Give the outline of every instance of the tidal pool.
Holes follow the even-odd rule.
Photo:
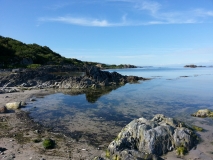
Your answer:
[[[133,84],[127,84],[123,86],[113,87],[106,87],[105,89],[75,90],[55,90],[53,94],[47,95],[42,98],[37,98],[37,101],[28,104],[25,110],[30,110],[30,115],[35,121],[52,128],[56,132],[61,132],[73,138],[77,141],[82,140],[94,146],[105,148],[116,136],[123,127],[135,118],[144,117],[150,119],[156,114],[163,114],[183,121],[189,123],[193,123],[194,119],[190,115],[200,109],[207,108],[213,110],[213,68],[161,68],[150,67],[146,68],[129,69],[113,70],[108,71],[116,71],[124,75],[135,75],[153,79]],[[205,121],[206,124],[211,124],[213,120],[208,117]]]

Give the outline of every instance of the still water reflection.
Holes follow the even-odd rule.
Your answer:
[[[36,102],[28,105],[26,109],[31,111],[31,116],[37,121],[45,125],[52,127],[54,131],[58,132],[62,131],[74,138],[79,139],[84,138],[89,139],[91,144],[99,146],[101,144],[107,145],[125,125],[135,118],[143,117],[147,118],[151,118],[156,114],[160,113],[169,116],[177,118],[190,123],[191,119],[190,115],[198,109],[206,108],[213,109],[213,68],[157,68],[151,67],[149,68],[128,69],[118,70],[109,70],[112,71],[116,71],[124,75],[134,75],[148,78],[152,78],[152,80],[142,81],[136,84],[127,84],[123,86],[111,88],[92,90],[65,90],[55,91],[55,94],[48,95],[43,98],[38,98]],[[76,137],[73,135],[79,135]]]

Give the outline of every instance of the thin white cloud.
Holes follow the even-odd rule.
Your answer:
[[[147,10],[151,12],[153,14],[157,13],[160,9],[161,8],[161,4],[157,3],[159,2],[150,1],[146,1],[142,0],[142,1],[136,3],[135,8],[141,10]]]
[[[108,21],[103,19],[103,20],[94,19],[84,18],[79,18],[68,16],[64,17],[60,17],[52,18],[48,18],[42,17],[44,18],[39,18],[39,21],[44,22],[48,22],[46,21],[53,22],[60,22],[72,24],[77,25],[86,26],[90,26],[105,27],[111,26],[114,24],[110,24]]]
[[[193,9],[185,11],[166,11],[162,9],[163,5],[158,2],[150,0],[106,0],[102,2],[109,2],[107,3],[115,2],[124,3],[128,3],[128,7],[132,7],[132,9],[136,9],[138,11],[142,11],[138,14],[147,14],[145,15],[149,17],[149,20],[140,19],[130,20],[131,14],[127,11],[121,18],[120,22],[111,22],[110,20],[104,19],[100,19],[84,17],[63,16],[59,17],[45,17],[39,18],[38,22],[59,22],[66,23],[74,25],[86,26],[97,27],[105,27],[126,26],[135,26],[150,25],[171,24],[188,24],[203,23],[213,17],[213,11],[206,10],[202,9]],[[58,8],[63,7],[63,5],[57,5],[54,7]],[[95,3],[99,3],[101,2],[95,1],[92,2]],[[212,18],[210,22],[213,22]],[[129,15],[129,17],[126,16]],[[66,5],[68,4],[63,4]]]
[[[46,9],[51,10],[56,10],[61,9],[70,5],[70,3],[65,3],[67,2],[63,3],[54,4],[51,6],[45,7]]]
[[[206,11],[203,9],[195,9],[194,12],[197,16],[204,17],[209,17],[207,16],[213,17],[213,11]]]

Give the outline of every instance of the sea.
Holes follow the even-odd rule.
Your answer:
[[[92,145],[99,146],[102,144],[106,146],[113,140],[122,128],[134,119],[142,117],[150,119],[157,114],[164,114],[165,116],[177,119],[189,124],[193,124],[194,119],[190,115],[200,109],[208,109],[213,110],[213,67],[183,68],[185,67],[145,67],[141,68],[123,69],[106,70],[110,72],[115,71],[123,75],[128,75],[138,76],[146,78],[150,78],[150,80],[142,81],[135,83],[128,83],[122,86],[112,87],[107,87],[103,89],[77,90],[54,90],[51,94],[42,96],[37,96],[35,102],[29,103],[25,109],[29,111],[32,118],[43,125],[49,127],[56,132],[61,132],[76,139],[76,140],[85,139]],[[206,123],[212,124],[213,120],[209,118]]]

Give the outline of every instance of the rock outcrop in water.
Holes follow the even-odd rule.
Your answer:
[[[174,120],[173,118],[168,118],[163,115],[157,114],[152,120],[148,120],[144,118],[141,118],[134,120],[124,127],[118,135],[116,139],[110,143],[106,152],[105,159],[120,159],[124,160],[147,159],[158,159],[158,157],[170,151],[175,150],[184,150],[188,151],[197,144],[197,137],[192,130],[182,126],[182,123]]]
[[[102,71],[98,68],[94,66],[92,66],[86,68],[86,75],[83,77],[70,77],[67,79],[60,82],[59,81],[58,87],[61,88],[94,88],[106,86],[110,86],[115,85],[124,84],[128,82],[135,82],[139,80],[146,80],[145,78],[134,76],[123,76],[120,74],[116,72],[113,72],[111,73],[107,71]]]
[[[7,87],[12,87],[19,86],[24,87],[47,88],[95,88],[105,86],[111,86],[115,85],[124,84],[128,82],[135,82],[139,80],[146,80],[145,78],[134,76],[123,76],[116,72],[111,73],[107,71],[101,71],[100,68],[93,66],[86,66],[82,68],[75,67],[71,66],[46,66],[36,69],[30,69],[16,70],[16,72],[8,72],[4,74],[0,74],[0,87],[2,87],[2,90]],[[76,72],[84,72],[83,76],[74,76],[70,74]]]
[[[201,66],[203,65],[199,66],[196,65],[193,64],[189,65],[185,65],[184,67],[192,68],[203,67],[207,67],[205,66]]]
[[[198,110],[196,113],[192,114],[192,116],[197,117],[204,117],[202,118],[207,117],[213,117],[213,112],[208,109],[200,109],[202,110]]]

